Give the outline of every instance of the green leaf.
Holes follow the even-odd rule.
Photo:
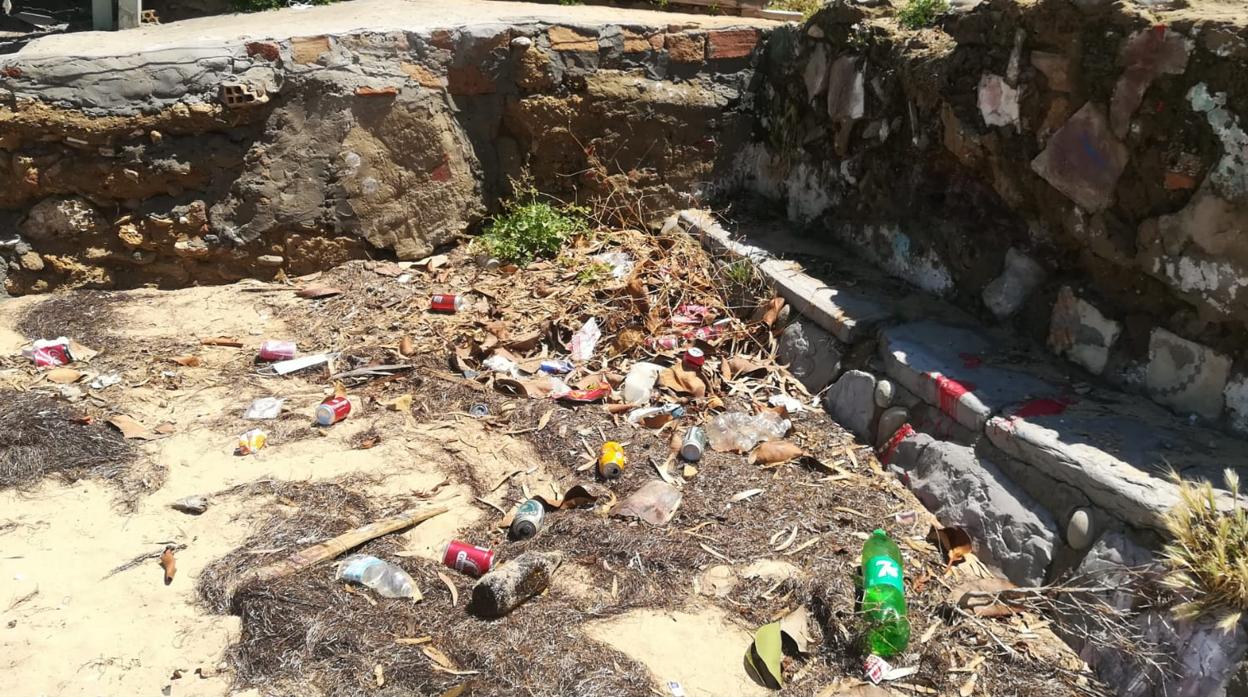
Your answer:
[[[782,662],[782,643],[781,626],[778,621],[759,627],[755,635],[754,642],[746,657],[747,662],[759,678],[769,687],[776,689],[783,687]]]

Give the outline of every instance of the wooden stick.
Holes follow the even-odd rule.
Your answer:
[[[286,558],[244,574],[236,584],[235,588],[254,582],[267,582],[291,575],[303,569],[338,556],[348,550],[376,538],[414,525],[446,512],[448,508],[443,505],[400,516],[379,520],[294,553]]]

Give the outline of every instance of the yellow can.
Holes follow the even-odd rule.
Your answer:
[[[601,477],[608,479],[614,479],[620,476],[625,466],[625,457],[623,449],[620,443],[613,441],[609,441],[603,444],[598,464],[598,471]]]

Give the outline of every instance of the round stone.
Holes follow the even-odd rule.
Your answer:
[[[875,404],[882,409],[890,406],[894,396],[895,388],[892,382],[885,379],[880,379],[876,384],[874,395]]]
[[[527,37],[520,36],[511,40],[511,47],[514,49],[523,51],[528,49],[532,44],[532,40]]]
[[[897,406],[886,409],[881,415],[878,423],[877,430],[876,447],[882,447],[908,420],[909,415],[907,409],[901,406]]]
[[[1093,516],[1091,511],[1085,508],[1080,508],[1073,512],[1068,523],[1066,536],[1067,542],[1071,548],[1081,551],[1090,547],[1094,539],[1093,534]]]

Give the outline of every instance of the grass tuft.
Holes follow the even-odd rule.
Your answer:
[[[950,9],[947,0],[909,0],[898,13],[898,20],[904,27],[917,30],[932,25],[938,16]]]
[[[1227,468],[1224,478],[1233,500],[1231,511],[1220,510],[1214,487],[1208,482],[1197,483],[1174,478],[1179,487],[1180,501],[1166,516],[1166,525],[1174,540],[1163,549],[1163,556],[1168,572],[1164,580],[1169,587],[1190,593],[1194,599],[1174,607],[1174,614],[1181,619],[1216,618],[1218,627],[1228,633],[1238,625],[1248,607],[1248,511],[1240,503],[1238,474]]]

